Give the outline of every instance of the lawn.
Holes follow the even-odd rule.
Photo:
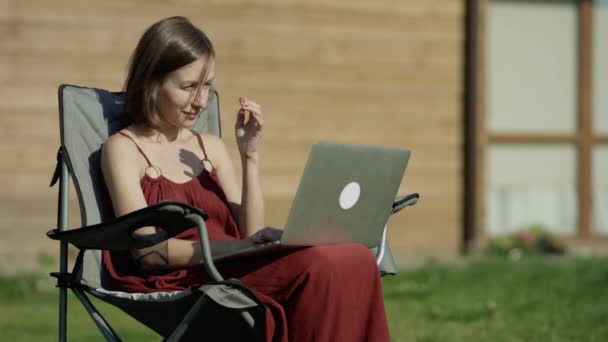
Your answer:
[[[608,258],[577,259],[564,257],[543,258],[539,257],[528,257],[517,261],[501,258],[490,258],[467,262],[460,265],[427,265],[385,280],[385,297],[393,341],[608,341]]]
[[[403,271],[399,276],[387,277],[383,280],[387,311],[393,341],[608,341],[608,258],[528,257],[515,261],[504,258],[493,257],[473,260],[463,260],[456,263],[430,263]],[[43,274],[23,274],[10,276],[0,276],[0,341],[57,341],[57,295],[50,280]],[[116,309],[102,303],[98,306],[126,341],[160,340],[159,337]],[[70,295],[69,314],[69,341],[104,341],[86,313]]]

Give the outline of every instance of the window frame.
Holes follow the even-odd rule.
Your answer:
[[[465,35],[466,33],[464,77],[465,87],[464,115],[465,119],[464,130],[465,139],[464,154],[465,167],[464,178],[464,201],[463,248],[465,252],[487,239],[483,223],[485,215],[485,150],[491,144],[510,144],[514,143],[539,144],[561,144],[566,143],[575,145],[577,149],[578,226],[574,236],[563,237],[565,241],[580,242],[599,241],[608,242],[608,236],[594,235],[591,230],[592,186],[592,149],[595,145],[608,144],[608,135],[593,132],[592,122],[593,64],[593,0],[578,0],[578,74],[578,109],[577,116],[578,126],[575,132],[570,134],[491,133],[486,126],[485,116],[487,97],[485,80],[487,69],[487,52],[486,42],[488,14],[487,8],[492,0],[466,0]]]

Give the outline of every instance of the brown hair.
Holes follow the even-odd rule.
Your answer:
[[[163,19],[150,26],[141,37],[137,46],[133,53],[129,62],[128,75],[123,88],[125,104],[125,111],[134,123],[143,124],[152,128],[158,128],[163,120],[156,108],[157,93],[162,80],[171,72],[189,64],[202,57],[206,57],[210,61],[215,55],[213,47],[208,37],[185,17],[176,16]],[[203,70],[202,79],[208,70]]]

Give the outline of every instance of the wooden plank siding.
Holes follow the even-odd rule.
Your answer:
[[[0,258],[11,258],[25,251],[36,254],[41,250],[54,254],[57,247],[46,239],[45,232],[56,224],[56,189],[48,188],[59,140],[57,105],[57,86],[66,83],[120,90],[129,56],[142,32],[156,20],[171,15],[185,15],[210,35],[217,52],[217,80],[225,138],[237,161],[232,129],[239,96],[251,97],[263,105],[267,123],[262,150],[262,180],[265,191],[268,225],[279,226],[284,222],[311,144],[316,140],[324,140],[403,147],[409,147],[413,154],[399,193],[416,192],[423,194],[420,203],[391,219],[389,237],[397,259],[405,262],[414,258],[455,256],[459,251],[462,225],[462,74],[464,1],[427,0],[303,1],[286,0],[152,1],[0,0],[0,127],[4,128],[0,140],[0,231],[11,239],[0,239]],[[78,225],[77,205],[73,199],[73,214],[70,225]]]

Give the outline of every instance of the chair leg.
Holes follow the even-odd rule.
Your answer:
[[[60,288],[59,291],[60,296],[59,297],[59,342],[67,342],[67,288]]]
[[[57,155],[58,166],[60,174],[59,183],[58,201],[57,226],[61,231],[67,230],[68,224],[69,200],[69,174],[66,162],[63,158],[62,148],[60,148]],[[61,285],[59,289],[60,296],[59,301],[59,342],[65,342],[67,339],[67,288]],[[60,264],[59,275],[62,277],[67,274],[68,260],[68,244],[65,242],[60,242]]]
[[[83,291],[77,288],[72,288],[72,290],[79,300],[80,300],[87,311],[106,339],[107,341],[116,342],[120,342],[121,340],[116,333],[84,293]]]
[[[201,296],[186,315],[182,321],[174,331],[169,337],[163,340],[163,342],[175,342],[179,341],[191,325],[192,321],[196,318],[203,307],[209,299],[205,295],[201,295]],[[249,312],[243,311],[240,314],[248,328],[251,329],[252,337],[256,335],[253,331],[255,328],[255,320]]]
[[[186,315],[182,321],[176,328],[172,334],[164,342],[174,342],[179,341],[184,334],[188,329],[193,320],[196,318],[202,308],[208,300],[205,295],[201,295],[197,301],[192,307]]]
[[[67,288],[62,286],[59,289],[59,342],[67,342]],[[60,274],[67,274],[67,243],[63,242],[60,245]]]

